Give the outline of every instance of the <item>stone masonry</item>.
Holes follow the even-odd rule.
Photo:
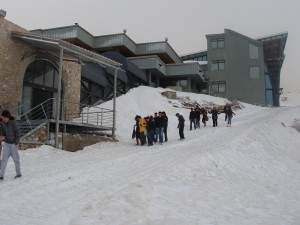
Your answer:
[[[0,87],[0,105],[5,105],[7,109],[12,110],[19,104],[21,103],[23,86],[23,80],[25,72],[28,67],[40,54],[35,50],[18,41],[12,39],[11,32],[17,32],[30,33],[30,32],[11,22],[0,16],[0,80],[1,78]],[[75,62],[64,61],[63,65],[62,84],[62,99],[69,102],[76,103],[71,105],[69,103],[66,110],[66,113],[75,112],[79,112],[80,95],[81,65]],[[9,103],[14,103],[8,105]]]

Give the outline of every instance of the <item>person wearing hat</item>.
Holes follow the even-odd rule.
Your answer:
[[[17,147],[19,143],[20,139],[20,130],[16,120],[15,121],[8,110],[4,110],[2,113],[2,120],[1,127],[2,132],[0,136],[0,141],[4,142],[3,147],[2,160],[1,165],[0,180],[3,180],[5,173],[6,168],[9,157],[12,157],[13,160],[15,165],[16,174],[15,178],[18,178],[22,176],[20,166],[20,159]]]

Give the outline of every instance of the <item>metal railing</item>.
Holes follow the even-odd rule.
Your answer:
[[[88,124],[97,126],[108,129],[112,129],[113,127],[113,110],[103,108],[96,106],[90,107],[92,106],[85,106],[78,112],[73,112],[67,113],[66,112],[64,117],[66,121],[70,121],[74,123]],[[67,111],[65,106],[64,106],[65,110],[66,111]],[[63,102],[63,104],[67,103]],[[70,104],[69,102],[66,104]],[[83,106],[82,103],[81,106]]]
[[[113,129],[113,110],[102,108],[98,106],[91,106],[78,103],[70,102],[62,100],[61,103],[61,108],[60,121],[65,121],[70,122],[74,124],[89,125],[99,127],[100,129],[111,130]],[[15,104],[9,103],[0,105],[0,110],[9,109],[13,115],[16,115],[20,125],[20,129],[23,129],[22,134],[29,133],[34,130],[39,126],[50,120],[55,120],[56,118],[57,99],[51,98],[25,112],[24,111],[25,107],[16,102]]]

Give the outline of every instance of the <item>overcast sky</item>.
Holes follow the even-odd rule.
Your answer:
[[[47,1],[33,0],[22,1],[18,0],[0,0],[0,8],[7,12],[6,19],[28,30],[37,29],[44,29],[72,25],[76,22],[94,36],[118,33],[127,28],[127,35],[136,43],[163,41],[167,36],[171,46],[180,55],[207,49],[205,34],[223,33],[225,29],[230,29],[252,38],[257,38],[284,32],[288,32],[288,38],[285,50],[286,55],[281,74],[281,86],[285,91],[300,91],[300,76],[297,58],[300,47],[300,30],[299,26],[300,16],[300,1],[296,0],[200,0],[111,0],[87,0],[83,1],[77,0],[68,1],[56,0]]]

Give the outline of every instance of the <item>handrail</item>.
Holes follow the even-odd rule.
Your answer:
[[[61,102],[62,105],[61,110],[61,116],[60,120],[67,121],[80,125],[96,126],[103,129],[108,130],[113,129],[113,115],[114,111],[109,109],[102,108],[98,106],[94,106],[92,107],[88,105],[78,103],[74,103],[63,100]],[[18,119],[20,124],[20,129],[22,125],[23,132],[22,136],[26,137],[38,127],[48,122],[52,120],[57,118],[56,113],[56,107],[57,107],[55,98],[50,98],[29,110],[21,114]]]
[[[66,114],[66,117],[68,121],[71,121],[75,123],[89,124],[104,127],[112,127],[113,110],[109,110],[105,111],[104,110],[103,108],[101,111],[91,111],[87,110],[87,112],[76,113],[72,113]]]

